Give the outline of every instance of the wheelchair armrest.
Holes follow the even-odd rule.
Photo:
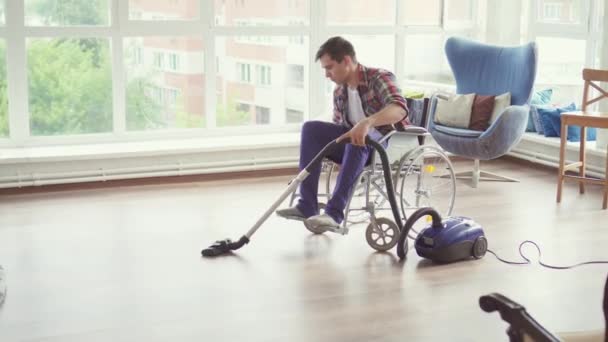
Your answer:
[[[552,334],[543,327],[532,317],[527,312],[525,307],[498,293],[493,293],[479,298],[479,304],[482,310],[489,312],[498,311],[503,320],[510,324],[508,332],[512,341],[523,341],[526,335],[530,337],[535,341],[540,342],[556,342],[560,341],[557,337]]]
[[[430,135],[430,134],[427,129],[417,126],[406,126],[402,131],[398,131],[394,134],[401,134],[419,136],[425,136]]]

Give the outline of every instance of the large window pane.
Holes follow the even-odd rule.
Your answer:
[[[27,43],[30,125],[31,135],[59,135],[107,132],[112,131],[112,87],[109,44],[108,40],[91,38],[67,39],[29,39]]]
[[[197,20],[200,16],[200,0],[120,0],[121,1],[129,1],[129,19],[134,20]]]
[[[126,103],[126,121],[128,130],[145,130],[169,128],[180,128],[203,127],[205,123],[204,114],[204,81],[203,40],[197,37],[138,37],[125,39],[125,60],[127,76]]]
[[[410,83],[424,82],[443,83],[454,83],[453,76],[445,55],[444,48],[444,38],[442,34],[411,34],[406,36],[405,42],[404,63],[405,79]]]
[[[446,21],[449,23],[454,23],[458,24],[465,23],[472,23],[473,19],[473,0],[445,0],[447,8],[446,9]]]
[[[5,23],[5,2],[4,0],[0,0],[0,25],[4,25]]]
[[[308,37],[271,36],[273,37],[246,36],[220,38],[216,39],[216,50],[219,66],[217,84],[218,98],[216,116],[217,126],[279,125],[303,121],[303,113],[308,112]]]
[[[402,1],[400,9],[400,23],[406,25],[420,25],[439,26],[441,25],[442,5],[442,0],[399,0]]]
[[[238,26],[268,26],[279,25],[283,26],[292,25],[309,25],[309,0],[215,0],[215,21],[216,25]]]
[[[5,41],[0,39],[0,137],[7,137],[9,134],[8,107],[7,79],[6,66],[6,54]]]
[[[538,44],[539,52],[538,70],[536,84],[537,87],[541,86],[552,87],[554,90],[552,100],[557,103],[573,102],[580,103],[582,98],[582,90],[583,86],[582,71],[585,65],[585,41],[572,39],[541,37],[536,40]]]
[[[110,21],[109,8],[109,4],[110,0],[25,0],[25,24],[29,26],[80,26],[109,25]]]
[[[540,22],[548,23],[571,24],[580,24],[582,21],[582,13],[581,8],[582,4],[581,0],[538,0],[537,19]]]
[[[393,25],[395,22],[395,0],[376,0],[373,4],[366,0],[332,0],[330,1],[325,1],[327,12],[327,20],[330,25]]]
[[[386,69],[394,73],[395,44],[395,40],[393,35],[341,35],[353,45],[358,61],[364,65],[367,66]]]

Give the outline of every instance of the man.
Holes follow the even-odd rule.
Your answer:
[[[323,214],[319,215],[317,196],[321,165],[318,165],[300,185],[300,199],[295,207],[278,210],[277,215],[289,219],[299,220],[312,230],[322,230],[330,228],[338,228],[344,217],[344,210],[355,181],[363,170],[373,148],[365,145],[365,138],[368,134],[375,141],[394,129],[393,124],[399,123],[408,124],[406,117],[408,112],[405,100],[400,93],[393,74],[385,70],[366,67],[358,63],[352,43],[340,37],[332,37],[319,48],[316,57],[325,71],[325,76],[337,84],[334,93],[334,108],[333,123],[318,121],[310,121],[303,124],[301,135],[300,158],[299,166],[301,171],[317,155],[322,148],[332,141],[350,138],[350,144],[341,144],[339,149],[329,156],[332,161],[341,164],[335,188]]]

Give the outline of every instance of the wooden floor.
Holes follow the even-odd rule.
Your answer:
[[[497,314],[485,314],[478,306],[478,296],[497,291],[524,304],[537,320],[553,331],[603,330],[601,301],[608,265],[592,265],[564,271],[544,269],[537,265],[513,266],[501,263],[489,254],[481,260],[434,266],[410,251],[407,261],[399,263],[394,252],[377,254],[365,243],[364,228],[355,228],[347,236],[310,234],[298,223],[272,216],[247,245],[235,254],[215,259],[201,259],[200,250],[219,238],[240,238],[285,188],[291,176],[116,187],[0,196],[0,263],[6,269],[8,284],[7,300],[0,309],[0,341],[427,341],[506,341],[506,325]],[[562,204],[555,204],[557,170],[507,159],[484,163],[486,169],[520,179],[521,183],[481,183],[479,189],[471,189],[465,181],[458,181],[455,214],[471,216],[483,225],[491,248],[505,258],[519,260],[517,249],[520,242],[530,238],[540,243],[545,263],[564,265],[595,259],[608,259],[608,211],[602,211],[600,188],[590,186],[587,194],[580,196],[574,183],[566,183]],[[459,161],[455,168],[463,171],[469,164]],[[535,250],[527,247],[526,252],[536,262]]]

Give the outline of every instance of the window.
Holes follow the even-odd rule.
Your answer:
[[[178,71],[179,67],[179,56],[175,53],[170,53],[169,56],[169,69],[173,71]]]
[[[269,66],[260,65],[256,65],[256,84],[262,86],[266,86],[271,85],[271,67]]]
[[[0,0],[0,25],[4,25],[5,23],[5,4],[4,0]]]
[[[216,126],[221,127],[229,126],[282,125],[286,123],[286,108],[296,109],[308,113],[309,99],[308,84],[303,84],[301,88],[290,87],[287,74],[288,65],[304,65],[308,63],[308,38],[303,45],[289,45],[289,36],[273,36],[273,42],[269,45],[253,45],[246,43],[242,43],[240,34],[216,38],[216,51],[220,65],[235,66],[227,68],[220,68],[216,78],[216,89],[221,96],[216,107]],[[237,103],[244,103],[251,104],[252,108],[261,107],[259,116],[257,110],[245,111]],[[272,120],[263,108],[272,109]],[[307,79],[305,67],[301,78]],[[255,36],[246,38],[256,40]]]
[[[404,61],[405,81],[402,87],[405,88],[420,82],[429,83],[454,83],[453,75],[445,57],[444,48],[445,41],[444,35],[440,33],[434,34],[411,34],[406,36],[404,48]]]
[[[48,39],[34,38],[27,41],[27,60],[30,124],[31,134],[36,136],[65,135],[107,132],[112,132],[112,85],[109,39],[82,38],[64,39]]]
[[[586,4],[580,0],[536,0],[538,4],[537,20],[539,23],[562,24],[571,24],[576,25],[581,24],[585,21],[583,19]]]
[[[242,103],[238,103],[236,107],[238,111],[240,111],[248,113],[250,112],[250,108],[251,106],[250,104]]]
[[[8,102],[7,84],[6,61],[6,49],[4,40],[0,40],[0,137],[8,137],[9,135]]]
[[[333,84],[325,79],[319,63],[309,59],[319,46],[308,46],[312,34],[316,44],[331,36],[342,35],[353,43],[361,64],[387,69],[395,73],[403,91],[445,89],[453,86],[452,74],[445,58],[444,43],[448,36],[466,36],[482,42],[516,44],[525,41],[537,41],[539,48],[539,63],[536,87],[552,87],[554,102],[580,101],[582,86],[580,71],[583,67],[599,67],[604,2],[600,0],[526,0],[523,7],[515,1],[459,0],[381,0],[372,4],[365,0],[293,0],[261,2],[250,0],[27,0],[21,2],[0,0],[0,137],[3,144],[47,145],[70,141],[85,143],[193,136],[293,131],[297,129],[295,123],[317,118],[331,119]],[[6,50],[25,45],[26,55]],[[7,89],[22,95],[7,102]],[[512,20],[513,28],[502,29]]]
[[[240,63],[236,63],[237,69],[237,80],[244,83],[250,83],[251,81],[251,69],[249,64]]]
[[[562,9],[562,4],[558,3],[544,3],[543,6],[542,18],[547,21],[556,21],[556,22],[560,21],[561,17]]]
[[[247,1],[241,0],[237,0],[222,2],[215,0],[215,17],[218,18],[218,25],[225,26],[239,26],[242,21],[264,21],[266,26],[296,26],[309,25],[310,0],[298,0],[266,1],[262,2],[253,0]]]
[[[395,71],[395,51],[394,36],[390,35],[357,35],[343,34],[342,36],[353,44],[357,57],[358,61],[367,66],[381,68],[388,70],[394,73]]]
[[[165,53],[156,51],[154,52],[153,53],[153,64],[155,68],[159,69],[163,69],[164,67],[164,54]]]
[[[182,21],[199,19],[200,7],[200,1],[196,0],[173,1],[165,0],[126,0],[128,3],[130,20],[153,20],[158,21],[167,20]],[[95,2],[90,0],[85,0],[88,1]]]
[[[286,123],[298,123],[302,122],[304,118],[304,114],[303,112],[299,110],[287,109],[286,112]]]
[[[473,21],[473,14],[474,0],[446,0],[446,18],[448,22],[464,23]]]
[[[109,4],[110,0],[74,0],[70,1],[54,0],[25,0],[24,4],[25,14],[25,24],[28,26],[106,26],[110,25]]]
[[[586,44],[585,40],[570,39],[562,38],[538,37],[537,42],[539,51],[538,70],[536,82],[536,87],[550,87],[554,89],[552,100],[556,103],[575,102],[579,104],[582,98],[582,70],[585,65],[585,48]],[[563,48],[566,46],[570,47],[567,49]]]
[[[202,40],[197,36],[162,37],[156,36],[132,37],[124,40],[125,57],[131,55],[128,51],[136,51],[134,60],[125,59],[126,85],[126,130],[131,131],[145,131],[172,128],[197,128],[204,127],[205,123],[204,111],[203,58],[204,45]],[[151,60],[152,64],[138,63],[137,58],[138,54],[142,55],[142,61]],[[189,55],[190,59],[182,61],[179,55]],[[165,55],[167,55],[167,68],[165,69]],[[157,51],[161,46],[164,51]],[[146,54],[152,58],[145,58]],[[174,73],[178,69],[180,74]]]
[[[372,6],[368,0],[333,0],[324,2],[326,6],[328,24],[333,25],[393,25],[395,22],[395,0],[376,0]]]
[[[537,89],[544,88],[553,88],[552,103],[559,104],[580,103],[582,96],[583,82],[581,72],[584,67],[598,68],[599,66],[596,56],[600,54],[599,38],[601,30],[601,21],[593,18],[593,6],[597,6],[598,2],[575,0],[532,0],[530,4],[531,13],[530,20],[531,29],[527,39],[536,41],[538,46],[538,69],[535,86]]]
[[[405,25],[426,26],[441,26],[442,10],[442,0],[428,0],[424,1],[416,0],[401,0],[400,13],[400,23]]]
[[[255,116],[256,124],[269,124],[270,122],[270,108],[258,106],[256,106],[256,114]]]
[[[265,35],[250,36],[246,35],[244,36],[239,36],[236,40],[240,43],[256,44],[265,45],[273,45],[273,37]],[[236,26],[241,27],[254,27],[252,26],[267,27],[272,25],[266,18],[265,20],[259,19],[234,19]]]
[[[178,98],[179,94],[179,90],[175,89],[167,88],[164,90],[165,104],[169,106],[175,106],[177,103]]]
[[[134,53],[134,63],[138,65],[140,65],[144,63],[143,50],[141,47],[136,47],[133,49]]]
[[[288,87],[303,88],[304,86],[304,66],[300,65],[288,64],[287,67],[287,80],[286,82]]]

